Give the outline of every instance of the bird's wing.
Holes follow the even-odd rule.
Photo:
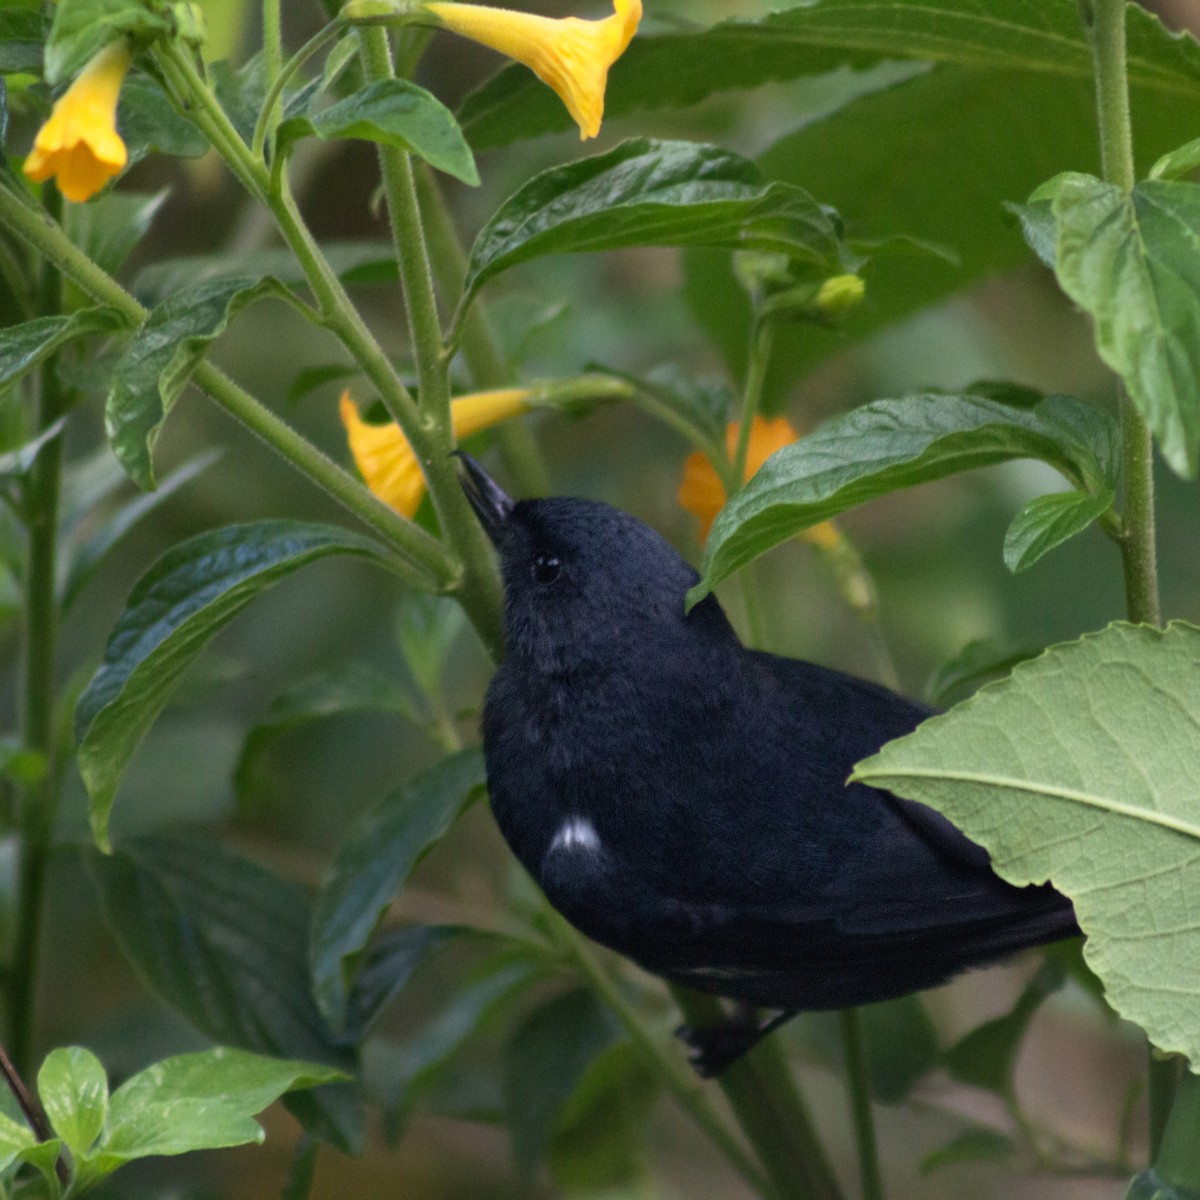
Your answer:
[[[912,732],[918,724],[941,710],[900,695],[881,685],[814,664],[760,652],[753,657],[778,684],[783,694],[799,698],[802,708],[797,715],[815,741],[828,749],[829,758],[843,783],[856,763],[878,751],[884,743]],[[971,870],[990,866],[987,851],[969,839],[946,818],[929,806],[873,788],[920,838],[950,864]]]

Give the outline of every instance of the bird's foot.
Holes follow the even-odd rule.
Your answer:
[[[756,1022],[733,1018],[720,1024],[697,1029],[685,1024],[680,1026],[675,1032],[688,1048],[689,1061],[701,1078],[713,1078],[720,1074],[758,1041],[761,1036]]]
[[[758,1021],[752,1008],[744,1008],[721,1023],[699,1029],[683,1024],[674,1032],[688,1047],[690,1061],[701,1078],[714,1078],[728,1068],[735,1061],[754,1047],[761,1039],[795,1015],[795,1010],[786,1010],[766,1020]]]

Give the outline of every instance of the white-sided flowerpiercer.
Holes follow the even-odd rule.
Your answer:
[[[1079,932],[1070,902],[1050,886],[1013,888],[992,872],[987,854],[932,809],[846,779],[855,764],[935,711],[875,684],[812,664],[744,648],[713,595],[685,613],[685,595],[698,576],[669,544],[643,522],[605,504],[570,498],[513,501],[468,455],[461,455],[464,489],[499,555],[504,580],[507,653],[486,694],[483,735],[491,803],[503,836],[555,908],[583,933],[669,980],[759,1007],[782,1010],[771,1022],[690,1032],[695,1062],[706,1075],[718,1072],[769,1028],[796,1011],[844,1008],[927,989],[966,969]]]

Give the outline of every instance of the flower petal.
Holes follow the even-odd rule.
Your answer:
[[[597,136],[601,124],[608,70],[625,50],[635,33],[642,15],[642,0],[615,0],[615,13],[604,19],[552,18],[487,6],[441,2],[426,3],[425,10],[435,15],[442,26],[496,50],[525,64],[557,93],[580,128],[581,139]]]
[[[131,52],[127,40],[121,38],[105,47],[93,57],[75,81],[54,105],[51,115],[38,132],[24,167],[26,176],[36,182],[43,182],[54,176],[64,196],[72,202],[83,202],[97,193],[124,168],[127,162],[127,149],[115,127],[116,111],[121,86],[131,61]]]

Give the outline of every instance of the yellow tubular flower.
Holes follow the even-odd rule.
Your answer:
[[[425,491],[425,480],[413,451],[401,430],[395,424],[371,425],[362,420],[347,390],[340,396],[340,416],[346,431],[352,456],[368,488],[380,499],[407,517],[415,515]],[[530,389],[500,389],[462,396],[451,401],[451,416],[454,436],[457,441],[529,409]]]
[[[115,128],[116,109],[121,86],[132,58],[128,40],[121,38],[102,49],[90,60],[76,80],[55,104],[50,117],[37,133],[33,149],[25,161],[24,172],[33,181],[42,183],[54,175],[63,195],[72,202],[84,202],[96,194],[126,166],[128,150]]]
[[[581,141],[598,135],[603,114],[605,89],[609,68],[623,54],[636,31],[642,15],[642,0],[614,0],[614,14],[604,19],[552,18],[504,9],[468,4],[434,2],[423,5],[443,27],[487,46],[523,63],[558,94],[580,129]]]
[[[694,451],[685,462],[683,478],[677,496],[679,505],[699,519],[701,540],[706,540],[716,517],[727,498],[724,486],[715,468],[703,453]],[[798,439],[799,434],[786,418],[780,417],[769,420],[757,414],[752,424],[745,465],[745,480],[749,481],[767,459],[778,450]],[[835,527],[829,522],[824,522],[803,532],[800,536],[824,549],[830,549],[838,544],[840,537]],[[728,425],[726,431],[726,450],[731,458],[736,450],[739,425],[735,422]]]

